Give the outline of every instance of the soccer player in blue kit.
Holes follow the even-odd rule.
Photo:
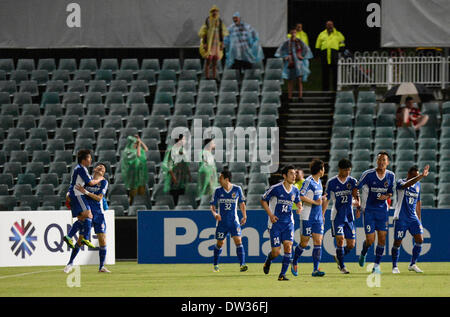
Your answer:
[[[92,186],[86,185],[83,187],[80,185],[75,185],[76,189],[88,197],[87,199],[93,215],[93,223],[94,229],[99,241],[99,258],[100,262],[99,269],[99,273],[111,273],[104,265],[107,250],[106,243],[106,224],[103,211],[107,209],[106,199],[105,199],[108,186],[108,181],[104,177],[106,170],[105,165],[99,162],[94,169],[93,180],[100,180],[99,184]],[[63,271],[67,273],[72,269],[73,262],[79,251],[81,246],[81,236],[71,253],[71,256],[69,262]]]
[[[376,168],[367,170],[362,174],[356,187],[361,191],[361,209],[363,217],[363,223],[366,236],[359,259],[359,264],[362,268],[365,265],[367,253],[369,249],[375,241],[375,230],[377,233],[378,241],[375,252],[375,257],[373,273],[381,273],[379,266],[385,249],[386,236],[388,228],[388,205],[387,201],[393,194],[393,189],[395,182],[395,176],[392,171],[386,170],[389,163],[389,153],[382,151],[377,154]],[[361,210],[357,209],[356,216],[358,218]]]
[[[357,180],[350,176],[352,165],[350,160],[343,158],[338,163],[338,175],[330,178],[327,182],[326,187],[327,201],[323,202],[322,209],[325,212],[331,199],[334,203],[330,214],[332,235],[336,240],[336,254],[335,259],[338,265],[338,268],[344,275],[349,273],[344,263],[344,256],[348,254],[355,246],[356,232],[354,222],[353,207],[353,197],[357,206],[359,205],[359,196],[354,197],[356,189]],[[346,245],[344,249],[344,237],[346,242]]]
[[[300,213],[302,209],[299,190],[294,186],[296,175],[296,170],[294,166],[288,165],[282,169],[283,182],[271,186],[261,198],[261,204],[269,217],[268,224],[268,228],[270,236],[271,249],[264,264],[263,270],[265,274],[269,273],[271,262],[281,254],[281,245],[283,245],[284,255],[282,262],[282,268],[278,278],[281,281],[288,281],[285,275],[289,266],[291,258],[292,246],[294,238],[294,220],[292,206],[294,202],[298,208],[296,212]]]
[[[324,212],[321,207],[324,201],[326,201],[326,194],[322,196],[323,190],[320,178],[324,176],[325,170],[324,161],[315,159],[310,164],[310,170],[311,174],[304,182],[300,191],[300,198],[304,205],[303,211],[300,214],[300,242],[295,249],[295,251],[291,267],[291,271],[294,276],[298,276],[298,260],[307,246],[311,236],[312,236],[314,245],[312,254],[313,262],[313,268],[312,277],[321,277],[325,275],[325,272],[319,270],[319,265],[321,258],[323,234],[324,232]]]
[[[95,179],[91,178],[87,169],[92,163],[92,157],[89,150],[80,150],[77,154],[77,164],[72,173],[70,186],[67,194],[66,199],[70,201],[70,205],[73,218],[77,217],[78,219],[73,225],[67,236],[64,236],[64,240],[72,250],[75,247],[72,241],[72,238],[79,229],[82,236],[81,242],[89,247],[94,248],[94,247],[90,241],[90,233],[92,225],[92,212],[88,201],[85,195],[75,188],[76,185],[80,185],[83,187],[84,185],[95,186],[100,183],[103,178]]]
[[[219,272],[219,259],[224,241],[228,234],[232,237],[236,246],[236,250],[240,265],[240,272],[248,271],[248,267],[245,263],[245,251],[242,244],[241,233],[241,227],[245,224],[247,219],[245,202],[245,198],[241,187],[231,183],[232,173],[228,170],[223,170],[219,178],[219,182],[221,186],[216,188],[210,203],[210,209],[213,216],[217,221],[216,230],[216,235],[217,243],[214,248],[214,272]],[[242,217],[240,223],[237,213],[237,209],[238,205],[242,213]]]
[[[423,173],[419,174],[418,168],[414,166],[408,170],[407,178],[398,180],[396,184],[397,196],[397,201],[394,214],[394,243],[391,251],[393,267],[392,274],[400,274],[397,264],[399,257],[399,251],[402,241],[405,236],[407,229],[414,238],[415,244],[412,251],[412,258],[408,270],[418,273],[423,273],[423,271],[415,264],[421,252],[423,240],[423,229],[421,221],[420,182],[418,182],[429,174],[429,165],[424,167]]]

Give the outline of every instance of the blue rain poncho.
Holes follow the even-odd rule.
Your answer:
[[[226,65],[229,69],[234,64],[235,60],[239,60],[248,62],[252,64],[261,61],[264,57],[263,51],[259,39],[258,33],[248,24],[241,21],[239,25],[231,24],[228,28],[229,35],[224,38],[224,44],[226,52]]]
[[[293,80],[301,76],[302,76],[302,81],[306,82],[310,73],[311,73],[309,66],[309,59],[313,58],[313,55],[308,45],[307,45],[302,41],[298,39],[293,40],[289,39],[281,44],[275,53],[275,57],[283,58],[284,64],[283,68],[282,77],[287,80]],[[289,67],[289,61],[285,58],[291,55],[293,62],[293,67]],[[298,54],[302,54],[303,60],[298,59]]]

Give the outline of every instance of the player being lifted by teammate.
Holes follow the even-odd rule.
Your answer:
[[[369,249],[375,241],[375,231],[377,232],[378,242],[375,252],[375,257],[373,273],[381,273],[379,266],[385,249],[386,236],[388,228],[388,205],[387,200],[392,197],[395,180],[395,174],[391,171],[387,170],[389,163],[389,153],[382,151],[377,154],[376,168],[367,170],[362,174],[356,187],[361,191],[361,209],[363,217],[363,225],[365,230],[366,238],[363,245],[359,259],[359,264],[362,268],[365,265],[367,253]],[[360,211],[357,209],[356,217],[358,218]]]
[[[110,272],[104,265],[106,257],[106,225],[104,215],[104,210],[107,208],[105,199],[108,186],[108,181],[104,177],[106,170],[105,165],[99,162],[93,171],[93,179],[101,181],[97,185],[91,186],[86,184],[84,187],[80,185],[75,185],[75,189],[87,197],[86,200],[88,203],[93,215],[93,221],[94,231],[97,235],[99,242],[99,272],[110,273]],[[71,271],[73,264],[75,258],[79,252],[81,245],[81,235],[73,249],[69,261],[64,270],[67,273]]]
[[[352,205],[352,199],[356,189],[357,180],[350,176],[352,165],[350,160],[344,158],[339,161],[338,166],[338,175],[332,177],[327,181],[326,188],[326,192],[328,200],[323,202],[322,209],[324,214],[331,199],[334,203],[330,215],[332,235],[336,238],[336,254],[335,259],[338,265],[338,269],[345,274],[349,273],[344,263],[344,256],[348,254],[355,246],[356,232],[355,233],[354,217]],[[359,197],[355,196],[356,204],[359,207]],[[345,238],[346,245],[344,248],[344,239]]]
[[[294,186],[296,174],[296,170],[294,166],[290,165],[282,169],[283,182],[277,184],[270,187],[263,195],[261,199],[261,204],[268,216],[268,228],[270,236],[271,249],[264,264],[263,270],[265,274],[269,273],[271,262],[281,254],[281,245],[283,245],[284,255],[282,262],[282,268],[278,280],[283,281],[288,280],[285,275],[289,266],[291,258],[292,246],[294,238],[294,220],[292,206],[294,202],[297,207],[297,213],[300,213],[302,209],[299,190]]]
[[[216,228],[216,235],[217,243],[214,249],[214,271],[219,273],[219,257],[222,251],[222,247],[225,239],[229,233],[233,239],[236,246],[236,252],[239,260],[241,272],[247,271],[248,267],[245,263],[245,251],[242,244],[241,233],[241,228],[246,222],[247,217],[246,213],[245,198],[241,187],[231,183],[232,173],[228,170],[224,170],[219,177],[219,182],[221,186],[215,189],[212,200],[210,204],[210,209],[213,216],[217,221]],[[242,217],[240,223],[237,213],[238,204],[242,214]]]
[[[324,276],[325,272],[319,270],[319,266],[321,258],[323,234],[324,232],[324,221],[323,212],[321,207],[324,201],[326,201],[326,194],[322,196],[323,190],[320,178],[324,176],[325,170],[323,161],[319,160],[313,160],[310,165],[310,170],[311,174],[303,183],[300,193],[300,198],[304,205],[303,211],[300,214],[300,242],[295,249],[294,256],[292,262],[291,271],[294,276],[298,276],[298,260],[307,246],[311,236],[312,236],[314,245],[312,254],[313,260],[313,269],[312,276],[317,277]]]
[[[423,271],[415,264],[421,252],[423,240],[423,228],[420,220],[421,218],[421,210],[420,193],[421,187],[419,181],[428,175],[429,171],[429,165],[424,167],[423,173],[419,174],[418,168],[414,166],[409,169],[406,179],[401,179],[396,182],[397,198],[394,215],[394,243],[391,251],[393,267],[392,273],[396,274],[400,273],[397,264],[399,257],[399,250],[403,239],[407,230],[414,238],[415,244],[412,251],[412,258],[408,270],[418,273],[423,273]]]
[[[77,217],[78,219],[73,225],[67,236],[64,236],[64,241],[68,244],[71,249],[75,248],[71,238],[80,230],[81,242],[89,247],[94,248],[94,246],[90,241],[90,233],[92,225],[92,220],[93,216],[91,210],[87,197],[74,187],[79,184],[82,187],[86,185],[95,186],[103,180],[103,177],[96,179],[91,178],[87,169],[92,163],[92,157],[89,150],[80,150],[77,154],[77,164],[72,173],[70,186],[68,190],[67,198],[70,202],[70,205],[73,218]]]

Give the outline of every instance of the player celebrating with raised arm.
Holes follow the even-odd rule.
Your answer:
[[[335,176],[329,179],[326,185],[326,193],[329,200],[323,202],[322,209],[324,214],[331,199],[334,201],[330,217],[332,234],[336,239],[336,254],[335,259],[338,265],[338,268],[344,275],[349,273],[344,263],[344,256],[346,255],[354,248],[356,235],[355,230],[352,202],[353,193],[356,188],[357,180],[350,176],[352,165],[350,160],[344,158],[339,161],[338,166],[338,175]],[[359,205],[359,200],[357,196],[356,205]],[[344,249],[344,239],[345,237],[346,245]]]
[[[324,201],[326,201],[326,194],[322,196],[323,190],[320,178],[324,176],[325,171],[324,162],[320,160],[313,160],[310,165],[311,175],[304,182],[300,191],[300,198],[304,205],[304,209],[300,215],[300,242],[295,249],[295,251],[291,267],[291,271],[294,276],[298,276],[298,260],[307,246],[311,236],[312,235],[314,247],[312,256],[313,258],[313,269],[312,276],[317,277],[325,276],[325,272],[319,270],[319,265],[321,258],[322,244],[324,229],[324,213],[321,207]]]
[[[88,197],[87,200],[93,215],[93,220],[94,232],[97,234],[99,242],[99,260],[100,258],[99,272],[110,273],[108,269],[104,267],[104,264],[106,256],[106,225],[104,215],[104,211],[106,207],[105,200],[106,193],[108,186],[108,181],[103,177],[106,171],[105,164],[100,163],[94,168],[93,180],[100,180],[99,184],[92,186],[86,185],[83,187],[80,185],[75,185],[75,189],[79,191]],[[71,271],[73,264],[73,262],[78,253],[81,246],[81,235],[72,251],[70,259],[64,270],[67,273]]]
[[[219,178],[219,182],[221,186],[216,188],[210,205],[210,209],[213,216],[217,221],[216,228],[216,235],[217,243],[214,249],[214,272],[219,272],[219,257],[222,251],[222,247],[225,239],[229,233],[233,239],[236,246],[236,250],[240,265],[240,272],[248,271],[248,267],[245,263],[245,251],[242,244],[241,233],[241,227],[245,224],[247,219],[245,202],[245,198],[241,187],[231,183],[232,173],[228,170],[223,170]],[[239,205],[242,215],[240,223],[237,213],[237,206]],[[217,206],[219,210],[215,210]]]
[[[369,249],[375,241],[375,231],[377,232],[378,242],[375,252],[375,257],[373,273],[381,273],[379,266],[384,252],[387,232],[388,228],[388,205],[387,200],[393,196],[393,188],[395,181],[395,176],[392,171],[386,170],[389,163],[389,153],[382,151],[377,154],[376,168],[367,170],[362,174],[356,187],[361,191],[361,209],[363,217],[363,223],[366,236],[359,259],[359,264],[362,268],[365,265],[367,253]],[[360,211],[357,208],[356,216],[358,219]]]
[[[423,240],[423,229],[421,221],[421,208],[420,193],[421,187],[419,181],[428,175],[429,171],[429,165],[426,165],[422,173],[420,175],[418,168],[414,166],[408,170],[407,179],[401,179],[397,181],[396,186],[398,200],[397,201],[394,214],[394,241],[392,249],[392,258],[393,268],[392,273],[396,274],[400,273],[397,264],[399,257],[399,249],[407,229],[414,238],[415,244],[413,248],[411,261],[408,270],[418,273],[423,273],[423,271],[415,264],[421,252]]]
[[[74,187],[79,184],[82,187],[86,185],[95,186],[102,181],[103,177],[96,179],[91,178],[87,169],[92,163],[92,157],[89,150],[80,150],[77,154],[77,165],[72,172],[71,181],[67,195],[67,200],[70,201],[70,205],[73,218],[77,217],[78,219],[73,225],[67,236],[64,236],[64,241],[68,244],[70,248],[74,249],[75,247],[72,241],[72,237],[80,230],[81,242],[91,248],[95,248],[93,244],[90,241],[90,233],[92,225],[92,219],[93,217],[89,203],[85,195]]]
[[[299,194],[299,190],[294,186],[296,175],[295,166],[289,165],[282,169],[283,182],[277,184],[270,187],[262,197],[261,204],[268,216],[268,228],[270,236],[271,249],[264,264],[263,270],[265,274],[269,273],[271,263],[281,252],[281,244],[283,245],[284,251],[284,256],[282,262],[282,268],[277,280],[284,281],[289,280],[285,277],[291,258],[292,246],[294,238],[294,220],[292,207],[294,202],[298,208],[296,212],[299,214],[302,209],[302,205]]]

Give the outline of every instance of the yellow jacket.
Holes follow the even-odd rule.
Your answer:
[[[334,28],[332,33],[331,31],[330,35],[326,29],[319,34],[316,41],[316,49],[320,49],[321,51],[326,50],[327,50],[327,60],[328,64],[331,64],[331,51],[332,49],[338,51],[341,47],[345,47],[345,38],[342,33],[338,31]]]
[[[215,5],[210,10],[210,15],[200,29],[198,34],[200,38],[200,45],[199,49],[200,53],[203,58],[207,58],[210,54],[213,40],[215,31],[217,27],[222,34],[220,35],[221,39],[221,44],[223,44],[223,38],[229,35],[228,29],[220,18],[218,14],[216,18],[213,18],[211,13],[213,9],[219,10]],[[219,59],[222,59],[223,55],[223,48],[219,52]],[[207,50],[204,49],[203,44],[205,43],[205,39],[207,44]]]
[[[304,42],[305,44],[309,46],[309,43],[308,36],[305,31],[301,31],[296,33],[296,38],[297,38]],[[287,37],[290,38],[291,38],[291,34],[288,34]]]

